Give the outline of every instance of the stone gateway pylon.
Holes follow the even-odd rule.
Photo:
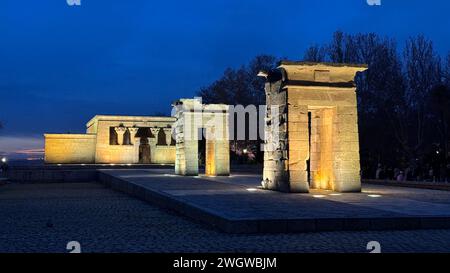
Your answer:
[[[174,125],[176,140],[176,150],[175,173],[179,175],[192,176],[197,176],[199,173],[199,140],[205,139],[205,174],[208,176],[228,176],[230,172],[229,124],[229,106],[221,104],[202,104],[200,97],[193,99],[181,99],[173,103],[176,121]]]
[[[266,78],[265,90],[266,94],[267,113],[265,125],[265,132],[266,136],[263,179],[262,184],[264,188],[274,190],[286,192],[309,192],[309,189],[323,189],[341,192],[361,192],[359,142],[357,116],[356,86],[354,80],[356,73],[367,70],[366,65],[356,65],[321,63],[291,62],[282,62],[276,71],[262,72],[258,75]]]

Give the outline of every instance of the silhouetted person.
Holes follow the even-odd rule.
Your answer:
[[[408,166],[405,170],[404,181],[410,181],[412,170],[412,168]]]
[[[403,172],[404,171],[400,171],[396,179],[398,183],[399,182],[403,182],[405,179]]]
[[[450,182],[450,163],[448,163],[446,167],[446,182]]]
[[[393,176],[393,180],[397,180],[397,176],[398,177],[400,173],[400,169],[399,168],[395,168],[394,171]]]
[[[6,174],[8,170],[8,164],[5,162],[1,162],[0,171],[1,169],[1,174],[5,176],[6,176]]]
[[[378,167],[376,171],[375,177],[377,180],[381,178],[382,170],[383,172],[382,165],[380,164],[378,164]]]
[[[445,164],[441,164],[440,167],[439,178],[439,182],[446,182],[446,174],[447,176],[446,170],[446,166]]]
[[[428,173],[429,178],[431,182],[434,182],[434,171],[432,167],[430,167]]]

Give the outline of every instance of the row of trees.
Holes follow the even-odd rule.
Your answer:
[[[450,95],[450,53],[445,59],[436,53],[432,42],[421,35],[408,39],[400,50],[395,40],[372,33],[352,35],[337,31],[328,44],[322,45],[313,45],[306,50],[302,60],[316,62],[352,63],[364,63],[369,65],[369,69],[356,77],[358,102],[362,168],[372,174],[378,163],[394,167],[415,169],[428,165],[437,168],[446,162],[449,149]],[[264,81],[256,76],[259,70],[269,70],[275,68],[278,61],[276,57],[263,55],[257,57],[248,64],[235,69],[228,68],[221,78],[199,91],[198,95],[202,96],[206,103],[219,103],[248,105],[252,104],[259,105],[264,104]]]
[[[256,76],[261,70],[269,71],[275,69],[279,61],[276,57],[267,55],[262,55],[255,57],[248,65],[243,65],[237,69],[228,68],[221,77],[210,85],[202,89],[198,92],[198,96],[202,97],[204,103],[222,103],[230,105],[253,105],[257,106],[265,104],[265,93],[264,86],[265,82],[261,78]],[[260,148],[263,140],[260,139],[255,141],[233,141],[231,148],[231,160],[244,162],[246,157],[239,156],[240,152],[247,150],[253,153],[257,162],[262,162],[263,158],[263,153]],[[260,117],[258,112],[258,120],[264,117]],[[236,116],[234,124],[237,124]],[[259,121],[257,128],[259,132]],[[235,140],[237,134],[235,129]]]

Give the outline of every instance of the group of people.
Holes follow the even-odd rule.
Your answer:
[[[375,173],[375,179],[384,180],[394,180],[399,182],[406,181],[416,181],[439,182],[450,182],[450,163],[445,164],[441,164],[436,166],[431,165],[419,166],[415,168],[409,167],[404,169],[396,168],[390,168],[379,163]]]

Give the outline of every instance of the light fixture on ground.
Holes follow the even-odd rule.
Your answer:
[[[368,197],[375,198],[379,198],[383,196],[376,194],[375,194],[369,194]]]
[[[323,195],[313,195],[314,198],[324,198],[327,196]]]

